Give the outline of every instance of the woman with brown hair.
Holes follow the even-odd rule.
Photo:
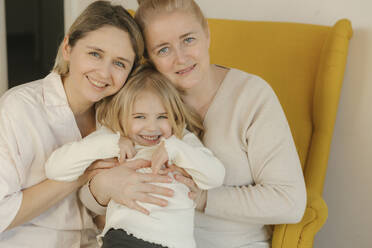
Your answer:
[[[44,168],[45,162],[53,150],[66,143],[82,139],[96,129],[95,104],[105,98],[119,91],[134,67],[138,65],[142,57],[144,46],[141,32],[131,16],[124,8],[105,1],[97,1],[88,6],[72,25],[60,46],[53,71],[43,79],[22,85],[7,91],[0,100],[0,247],[96,247],[95,227],[90,216],[78,199],[77,190],[103,169],[116,166],[117,162],[112,159],[94,162],[85,173],[76,180],[69,182],[60,182],[46,179]],[[135,183],[142,187],[140,191],[170,195],[171,191],[158,187],[139,184],[141,178],[137,175]],[[143,161],[134,161],[120,169],[129,175],[137,173],[130,166],[134,168],[148,165]],[[167,182],[170,178],[154,175],[148,175],[145,180],[150,181]],[[160,199],[154,196],[147,196],[151,200],[159,203]]]

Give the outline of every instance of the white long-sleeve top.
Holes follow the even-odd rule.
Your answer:
[[[194,227],[194,202],[188,198],[189,189],[184,185],[174,180],[171,184],[154,183],[159,185],[173,189],[175,193],[173,197],[162,197],[169,202],[168,206],[164,207],[143,203],[138,203],[150,211],[150,217],[135,210],[130,209],[113,201],[109,202],[106,215],[106,224],[101,237],[111,228],[122,229],[138,238],[172,248],[191,248],[196,247],[193,235]],[[46,175],[50,178],[56,180],[75,180],[95,160],[119,156],[119,135],[114,133],[107,128],[103,127],[78,142],[74,142],[65,145],[53,152],[46,164]],[[218,159],[214,157],[211,151],[204,147],[195,135],[185,130],[182,141],[174,136],[163,140],[169,157],[169,162],[183,168],[190,174],[197,185],[202,189],[209,189],[221,186],[225,175],[225,168]],[[136,145],[137,154],[133,159],[143,159],[150,160],[153,152],[158,146],[147,147]],[[151,168],[143,168],[138,171],[145,173],[151,173]]]
[[[203,248],[254,248],[270,246],[271,229],[269,225],[273,224],[292,223],[300,221],[306,205],[306,191],[301,166],[285,115],[275,94],[271,88],[263,79],[236,69],[230,69],[215,96],[206,114],[204,121],[205,132],[203,143],[225,164],[226,174],[223,186],[209,190],[206,208],[204,213],[196,212],[195,221],[195,234],[197,246]]]
[[[85,231],[89,230],[93,233],[91,241],[95,241],[94,225],[86,210],[79,201],[76,192],[71,194],[44,213],[26,223],[6,231],[5,230],[14,219],[21,205],[23,195],[22,190],[37,184],[46,179],[44,165],[47,158],[56,148],[66,143],[81,140],[81,135],[67,100],[60,76],[54,72],[43,79],[21,85],[6,92],[0,99],[0,247],[23,248],[61,248],[70,247],[74,248],[85,247],[97,247],[94,243],[87,245],[88,237]]]

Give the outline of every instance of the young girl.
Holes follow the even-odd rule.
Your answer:
[[[135,143],[136,155],[133,159],[140,159],[151,160],[151,168],[143,168],[139,170],[144,173],[157,173],[160,169],[171,177],[179,171],[170,172],[166,170],[164,164],[174,164],[183,169],[188,173],[200,188],[207,189],[222,186],[225,172],[224,167],[213,155],[209,150],[205,148],[196,136],[202,134],[202,125],[198,116],[184,105],[175,87],[162,75],[150,67],[145,67],[135,74],[125,85],[118,94],[100,104],[97,110],[98,121],[103,125],[100,129],[78,142],[68,144],[56,150],[50,157],[46,165],[46,174],[50,179],[66,181],[76,180],[94,160],[120,156],[120,145],[126,142],[120,135],[128,138]],[[149,211],[149,216],[110,200],[106,215],[106,224],[98,240],[105,247],[112,247],[118,245],[129,247],[160,247],[189,248],[196,247],[193,235],[193,220],[195,204],[188,196],[189,188],[174,180],[166,186],[173,189],[175,193],[173,197],[165,197],[168,202],[167,206],[161,207],[152,204],[136,203]],[[153,183],[157,185],[165,185],[161,183]]]

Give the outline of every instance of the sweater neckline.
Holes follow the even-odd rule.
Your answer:
[[[232,76],[231,75],[235,69],[233,68],[228,68],[228,72],[226,73],[225,77],[222,81],[214,97],[213,98],[211,103],[204,117],[203,124],[204,128],[205,127],[205,123],[207,123],[208,116],[211,115],[208,113],[212,112],[213,109],[216,104],[217,101],[218,103],[218,97],[219,99],[223,91],[222,89],[224,88],[227,81],[231,81],[228,79]]]

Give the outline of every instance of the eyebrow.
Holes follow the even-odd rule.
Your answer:
[[[88,48],[101,52],[101,53],[105,53],[105,51],[97,47],[91,46],[87,46]],[[117,57],[118,60],[121,60],[126,62],[130,64],[132,64],[132,61],[128,59],[121,57]]]
[[[151,50],[153,53],[155,49],[156,51],[156,49],[165,45],[169,43],[167,42],[163,42],[165,43],[162,43],[158,45],[151,49]],[[179,39],[181,39],[197,32],[192,31],[190,32],[189,32],[180,36]]]

